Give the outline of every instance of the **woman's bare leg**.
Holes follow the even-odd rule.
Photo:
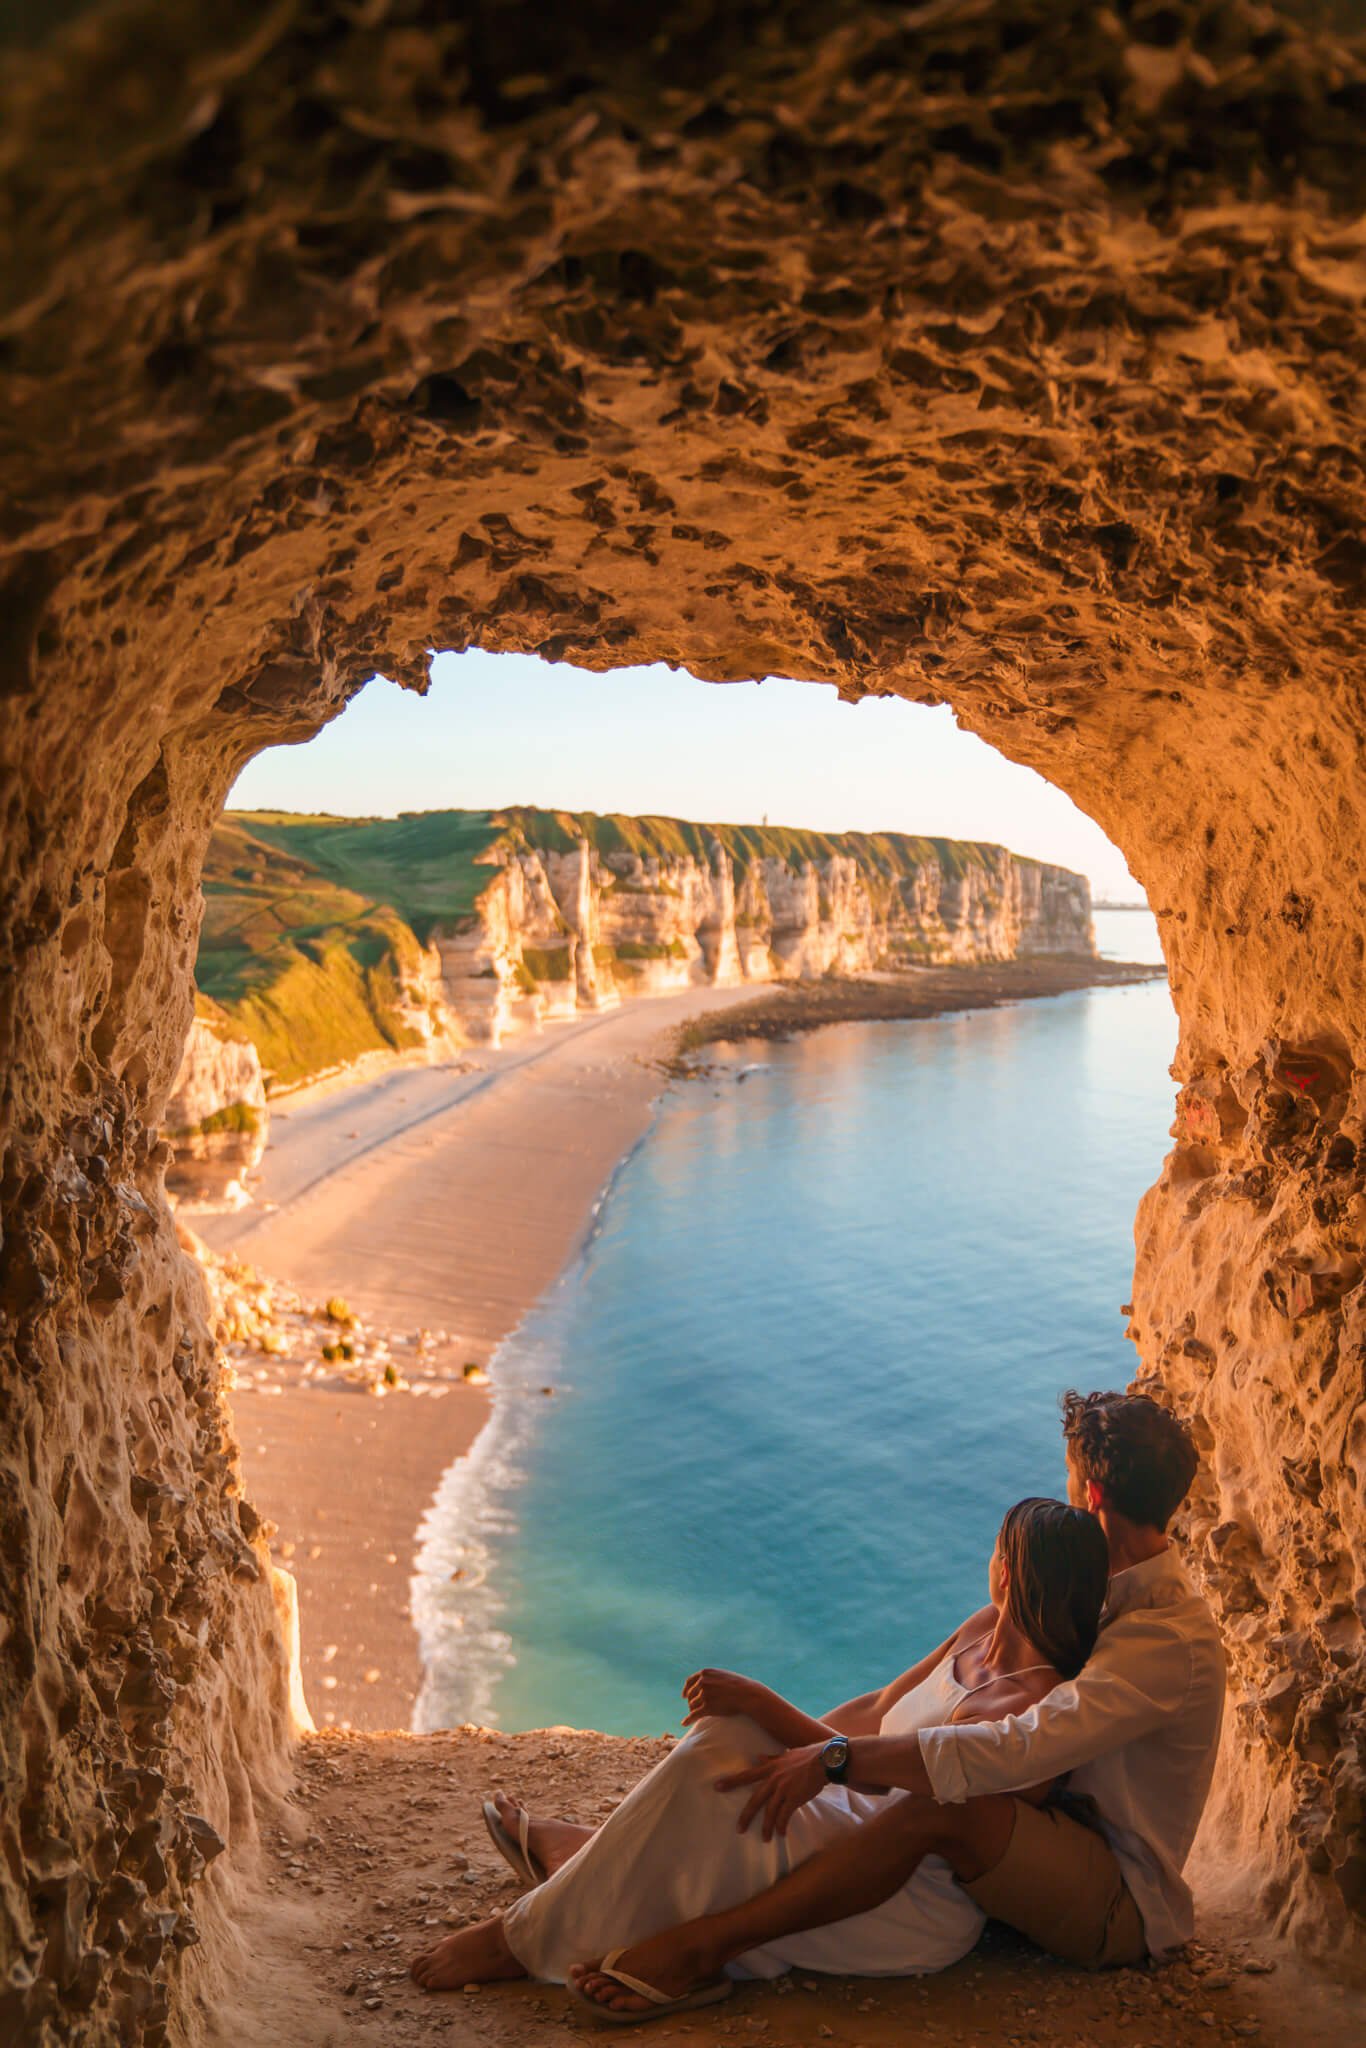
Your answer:
[[[783,1937],[869,1911],[886,1901],[909,1880],[925,1854],[942,1854],[960,1878],[970,1880],[993,1867],[1008,1846],[1014,1823],[1014,1802],[1008,1798],[977,1799],[958,1807],[942,1807],[930,1799],[908,1794],[889,1797],[887,1810],[844,1834],[835,1844],[813,1855],[772,1886],[735,1908],[688,1922],[633,1946],[621,1958],[621,1968],[669,1995],[678,1996],[715,1977],[735,1958]],[[569,1972],[575,1987],[598,2002],[625,2011],[645,2011],[646,2002],[597,1972],[598,1959]]]
[[[413,1958],[409,1972],[421,1987],[430,1991],[458,1989],[469,1983],[522,1978],[527,1974],[508,1948],[502,1929],[501,1914],[467,1928],[456,1930]]]
[[[530,1819],[528,1842],[531,1853],[547,1875],[552,1874],[571,1858],[597,1831],[594,1827],[565,1821]],[[520,1816],[524,1810],[521,1804],[502,1792],[494,1792],[493,1799],[503,1825],[515,1841],[519,1841]]]

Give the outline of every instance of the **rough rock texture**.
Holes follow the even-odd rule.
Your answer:
[[[447,1000],[469,1036],[495,1042],[547,1020],[679,988],[901,970],[932,962],[1003,960],[1039,953],[1095,953],[1088,882],[1068,870],[1015,856],[1002,846],[857,835],[783,834],[757,829],[682,827],[699,852],[668,851],[666,841],[682,835],[675,820],[626,820],[642,847],[604,850],[589,837],[600,820],[524,811],[492,850],[498,873],[477,899],[474,921],[462,929],[433,931]],[[550,825],[568,846],[544,843]],[[794,837],[811,843],[800,850],[780,843]]]
[[[165,1188],[182,1201],[239,1206],[250,1198],[244,1183],[265,1152],[270,1121],[259,1057],[251,1041],[225,1032],[206,1017],[196,1016],[187,1039],[179,1070],[164,1113],[164,1132],[171,1151],[165,1174]]]
[[[173,1241],[155,1137],[190,1022],[198,875],[212,818],[252,751],[313,732],[378,668],[421,688],[430,646],[534,649],[596,667],[667,658],[714,679],[776,672],[933,703],[1065,789],[1119,844],[1161,916],[1181,1028],[1176,1149],[1140,1216],[1134,1318],[1146,1380],[1204,1420],[1213,1454],[1191,1554],[1247,1637],[1228,1755],[1233,1859],[1281,1919],[1344,1961],[1361,1894],[1363,1343],[1361,1129],[1366,1107],[1361,848],[1363,57],[1337,30],[1297,24],[1352,13],[1224,0],[934,0],[920,8],[826,0],[756,7],[317,1],[142,3],[83,15],[6,64],[0,166],[7,223],[0,449],[5,994],[0,1579],[0,2019],[7,2036],[50,2041],[182,2037],[230,1958],[229,1887],[200,1886],[201,1967],[177,1947],[210,1823],[245,1842],[286,1761],[285,1667],[270,1589],[243,1523],[198,1280]],[[1292,1058],[1317,1077],[1280,1105]]]

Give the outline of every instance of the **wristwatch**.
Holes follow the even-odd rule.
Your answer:
[[[850,1760],[850,1739],[846,1736],[837,1734],[824,1745],[819,1756],[827,1778],[832,1783],[842,1783],[846,1777]]]

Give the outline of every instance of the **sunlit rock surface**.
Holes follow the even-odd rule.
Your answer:
[[[250,1198],[246,1181],[264,1154],[270,1122],[259,1056],[251,1042],[207,1017],[195,1016],[165,1113],[165,1133],[171,1152],[165,1175],[166,1190],[193,1204],[239,1206]]]
[[[1362,1895],[1363,1174],[1362,693],[1362,59],[1333,7],[1003,0],[998,5],[566,8],[245,4],[89,9],[4,67],[3,499],[5,1092],[0,1681],[0,2033],[44,2042],[190,2039],[230,1967],[232,1894],[287,1765],[286,1666],[270,1588],[244,1512],[199,1282],[173,1240],[156,1137],[190,1023],[198,873],[214,813],[253,751],[315,730],[378,668],[421,688],[430,646],[526,649],[600,668],[667,658],[714,679],[777,672],[932,703],[1064,788],[1119,844],[1160,915],[1181,1027],[1176,1147],[1140,1214],[1133,1318],[1142,1380],[1200,1419],[1210,1456],[1190,1556],[1226,1612],[1237,1659],[1223,1857],[1280,1919],[1347,1968]]]

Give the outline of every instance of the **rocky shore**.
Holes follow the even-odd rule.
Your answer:
[[[1165,978],[1164,967],[1144,963],[1103,961],[1089,955],[1052,955],[1007,961],[923,968],[911,976],[886,976],[771,985],[751,999],[689,1020],[680,1030],[667,1070],[683,1077],[698,1070],[698,1057],[708,1045],[753,1039],[782,1040],[799,1033],[841,1023],[923,1019],[955,1011],[992,1007],[1018,1000],[1051,996],[1084,987],[1126,985]]]

